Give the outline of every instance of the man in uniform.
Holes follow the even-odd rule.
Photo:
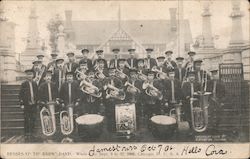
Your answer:
[[[201,86],[201,90],[200,91],[206,92],[206,81],[210,80],[210,77],[208,73],[203,69],[201,69],[201,65],[203,61],[200,59],[198,59],[194,61],[194,64],[195,74],[196,72],[195,76],[198,83],[200,83]]]
[[[191,116],[190,103],[190,99],[194,98],[194,93],[200,91],[200,85],[195,79],[195,72],[193,71],[191,71],[187,73],[188,77],[188,82],[186,82],[184,83],[182,88],[183,98],[184,101],[183,102],[184,107],[183,108],[184,114],[186,121],[190,122],[189,123],[190,126],[191,124]]]
[[[157,66],[157,63],[155,59],[151,57],[151,55],[153,51],[153,49],[151,48],[147,48],[146,50],[147,54],[147,58],[146,56],[144,64],[146,69],[152,69],[152,67]]]
[[[128,49],[128,51],[130,55],[130,56],[127,60],[127,68],[137,68],[137,60],[135,56],[135,49]]]
[[[169,50],[170,51],[166,51],[165,54],[166,58],[164,63],[166,66],[168,70],[172,70],[176,68],[177,65],[176,64],[172,59],[172,56],[173,52]]]
[[[147,71],[144,66],[144,59],[138,59],[137,62],[138,78],[139,79],[143,81],[147,80],[147,76],[146,75]]]
[[[80,81],[85,79],[87,77],[87,73],[89,70],[87,65],[87,61],[83,61],[85,60],[79,62],[79,66],[76,70],[75,72],[76,78],[80,84]]]
[[[114,54],[114,58],[110,60],[109,68],[110,67],[111,67],[114,68],[112,67],[117,68],[118,66],[118,59],[119,61],[118,55],[120,51],[121,50],[116,48],[112,50],[113,54]]]
[[[98,59],[102,59],[104,60],[104,68],[107,69],[108,68],[107,61],[104,59],[103,58],[103,50],[98,50],[96,51],[97,59],[94,60],[93,64],[94,70],[96,70],[98,66],[98,62],[97,64]]]
[[[64,59],[62,58],[58,58],[56,61],[56,68],[53,75],[52,79],[53,83],[54,81],[58,89],[59,92],[61,87],[61,86],[65,79],[65,77],[63,67]]]
[[[150,119],[153,115],[158,114],[160,114],[162,109],[161,101],[163,100],[163,93],[164,89],[162,84],[159,80],[155,79],[155,72],[148,70],[147,76],[147,80],[143,82],[142,87],[143,91],[143,99],[145,103],[145,106],[144,111],[146,116]]]
[[[158,73],[160,77],[158,78],[163,79],[167,79],[168,77],[168,70],[166,66],[165,64],[164,66],[164,62],[165,58],[164,56],[161,56],[157,57],[158,66],[152,67],[155,68],[161,72],[156,72]]]
[[[184,68],[185,68],[189,71],[194,71],[194,58],[196,54],[195,52],[191,51],[189,51],[188,54],[189,58],[188,56],[187,61],[185,65],[184,64]]]
[[[35,120],[36,122],[37,104],[36,106],[37,99],[38,87],[36,83],[32,80],[34,72],[32,71],[34,70],[25,70],[26,75],[26,79],[21,85],[19,96],[20,104],[21,108],[24,109],[24,129],[25,141],[30,141],[32,136],[34,132]]]
[[[75,54],[72,52],[68,52],[70,53],[67,53],[68,58],[68,62],[64,64],[64,73],[67,74],[67,72],[71,72],[75,73],[76,69],[77,69],[78,65],[75,61],[74,63],[75,58]],[[76,79],[75,74],[74,75],[74,79]]]
[[[122,59],[124,58],[118,60],[118,66],[116,72],[118,74],[118,78],[120,78],[120,79],[123,83],[124,84],[128,79],[129,73],[129,69],[125,67],[126,63],[125,64],[126,60],[127,59]]]
[[[122,100],[115,98],[111,95],[110,97],[108,94],[106,94],[105,99],[105,113],[107,121],[107,125],[108,131],[113,132],[115,131],[116,127],[115,112],[115,108],[116,104],[118,104],[122,103]],[[118,89],[119,90],[114,90],[116,91],[111,94],[114,94],[116,96],[122,95],[121,92],[122,94],[123,85],[121,80],[115,77],[115,72],[116,68],[115,67],[111,67],[110,69],[109,67],[109,77],[106,78],[104,83],[104,89],[105,91],[110,88],[105,88],[106,87],[109,85]],[[112,90],[111,88],[110,90]]]
[[[93,67],[92,66],[92,61],[88,58],[89,50],[87,49],[82,49],[82,51],[81,51],[83,56],[81,60],[80,59],[79,64],[83,62],[83,61],[87,63],[88,68],[90,71]]]
[[[108,76],[108,69],[109,68],[105,67],[106,60],[101,58],[102,59],[97,59],[96,62],[98,66],[97,68],[96,66],[95,73],[97,79],[103,79]]]
[[[44,59],[44,55],[40,54],[38,55],[37,56],[38,61],[41,61],[40,65],[39,63],[40,68],[45,68],[46,71],[46,65],[43,64]]]
[[[46,71],[46,67],[41,67],[41,61],[37,60],[33,62],[33,66],[32,70],[34,71],[34,75],[33,80],[36,82],[37,86],[40,86],[41,83],[44,82],[44,79]]]
[[[175,78],[181,82],[182,84],[183,80],[183,79],[185,75],[186,70],[183,66],[182,67],[184,58],[182,57],[177,57],[176,59],[177,63],[177,67],[175,69]]]
[[[51,62],[48,63],[47,68],[47,69],[52,71],[52,75],[53,74],[55,69],[56,69],[56,61],[58,54],[54,53],[51,53]]]

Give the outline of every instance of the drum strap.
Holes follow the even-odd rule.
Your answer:
[[[31,100],[32,104],[36,103],[34,101],[34,94],[33,89],[32,82],[29,81],[29,85],[30,89]]]

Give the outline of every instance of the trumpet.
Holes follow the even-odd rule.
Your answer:
[[[72,104],[67,106],[67,111],[61,111],[60,114],[60,125],[62,134],[66,135],[70,135],[73,132],[74,128],[73,112],[73,106]]]
[[[55,102],[48,102],[47,105],[48,108],[44,107],[41,109],[40,114],[42,129],[43,134],[47,136],[51,136],[55,134],[56,130],[56,126],[55,111]]]
[[[161,79],[160,75],[163,75],[164,79],[168,78],[168,77],[167,73],[164,72],[156,68],[158,67],[154,66],[152,69],[152,71],[157,72],[157,73],[156,75],[157,79]]]
[[[148,96],[158,98],[160,101],[163,97],[163,95],[160,90],[155,87],[151,84],[147,83],[149,82],[144,82],[142,86],[143,89],[145,89],[145,92]]]
[[[126,89],[129,91],[130,90],[130,93],[132,93],[131,90],[133,90],[138,93],[140,93],[141,92],[139,88],[138,88],[129,82],[127,80],[125,83],[125,86],[129,86],[129,88],[131,89]]]
[[[125,96],[125,92],[122,90],[121,90],[114,86],[110,84],[106,84],[108,85],[104,85],[104,90],[106,90],[106,99],[111,98],[119,99],[120,100],[124,100],[126,95]]]
[[[124,73],[118,69],[116,69],[116,77],[123,79],[128,78],[128,76]]]
[[[88,94],[97,98],[100,98],[102,96],[102,92],[100,91],[98,87],[97,87],[91,83],[85,80],[82,80],[80,84],[80,87],[81,91],[82,91],[87,94]]]
[[[203,132],[207,129],[208,123],[208,113],[209,101],[209,97],[211,94],[211,92],[204,92],[206,93],[200,92],[194,93],[194,95],[198,96],[195,98],[190,98],[191,117],[192,123],[192,127],[194,131],[199,132]]]

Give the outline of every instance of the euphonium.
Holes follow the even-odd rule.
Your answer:
[[[104,86],[104,90],[106,90],[106,99],[111,98],[119,99],[120,100],[124,100],[125,98],[125,92],[122,90],[121,90],[114,86],[110,84],[108,84]]]
[[[145,93],[149,96],[157,98],[160,100],[163,98],[163,95],[160,90],[159,90],[151,84],[147,83],[149,82],[144,82],[142,88],[145,89]]]
[[[194,93],[194,95],[198,97],[194,98],[190,98],[191,116],[192,124],[192,128],[197,132],[202,132],[206,130],[208,125],[208,113],[209,101],[209,97],[211,94],[211,92],[207,92],[203,93],[202,92],[198,93]]]
[[[80,87],[81,91],[83,91],[85,93],[95,97],[100,98],[102,96],[102,92],[100,92],[99,88],[94,85],[91,83],[85,80],[83,80],[82,82],[81,80]]]
[[[47,136],[51,136],[56,132],[56,128],[55,111],[55,102],[48,102],[47,105],[48,108],[44,107],[41,109],[40,114],[42,129],[43,134]]]
[[[60,114],[60,123],[61,131],[63,135],[69,135],[73,132],[74,128],[73,110],[73,106],[72,104],[67,106],[67,111],[61,111]]]

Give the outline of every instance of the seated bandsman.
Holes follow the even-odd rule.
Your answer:
[[[187,73],[188,77],[188,81],[184,83],[182,88],[183,98],[183,108],[184,114],[186,121],[188,121],[191,126],[191,116],[190,103],[190,99],[193,98],[194,98],[194,93],[200,91],[200,85],[195,79],[195,72],[190,71],[190,72]]]
[[[55,82],[56,85],[58,89],[59,92],[61,87],[61,86],[65,79],[65,76],[63,68],[64,63],[64,59],[62,58],[58,58],[56,61],[56,68],[52,77],[52,81]]]
[[[105,101],[104,99],[105,105],[104,103],[105,109],[105,114],[107,121],[107,125],[108,131],[115,131],[116,126],[115,117],[115,108],[116,104],[119,104],[123,102],[125,98],[125,93],[123,90],[123,86],[122,81],[115,76],[116,72],[116,68],[112,67],[110,68],[109,69],[109,77],[106,78],[104,82],[104,86],[103,87],[105,92]]]
[[[53,71],[52,72],[53,75],[55,68],[56,70],[56,61],[58,54],[54,53],[51,53],[51,60],[48,64],[47,66],[47,70]]]
[[[82,51],[82,56],[83,56],[81,60],[79,62],[79,66],[80,64],[80,63],[84,62],[87,63],[87,66],[89,70],[92,70],[93,66],[92,65],[92,59],[91,61],[88,57],[89,51],[88,49],[82,49],[81,53]]]
[[[105,67],[105,64],[106,60],[104,59],[97,59],[96,62],[98,66],[96,67],[95,72],[95,77],[98,79],[103,79],[107,77],[108,75],[108,68]]]
[[[81,83],[79,82],[83,80],[87,77],[87,73],[89,70],[87,64],[87,62],[85,61],[80,61],[79,63],[79,67],[77,68],[75,72],[76,78],[78,81],[78,83]]]
[[[147,80],[147,74],[146,76],[147,72],[147,71],[144,66],[144,59],[138,59],[137,62],[137,67],[138,75],[138,79],[143,81]]]
[[[168,70],[166,66],[164,64],[165,58],[164,56],[160,56],[156,58],[158,59],[157,60],[158,66],[154,66],[152,69],[157,71],[157,73],[159,76],[160,77],[156,77],[162,79],[167,79],[168,77]]]
[[[75,80],[76,78],[74,72],[75,74],[75,72],[78,67],[78,65],[75,61],[75,54],[72,52],[68,52],[70,53],[67,53],[68,58],[68,62],[64,64],[64,73],[67,74],[67,72],[73,72],[74,78]]]
[[[33,67],[32,69],[34,73],[33,80],[33,82],[34,80],[39,87],[41,83],[44,82],[45,72],[46,74],[46,69],[45,67],[41,67],[41,61],[37,60],[33,62]]]
[[[107,61],[103,58],[103,50],[98,50],[96,51],[97,59],[96,58],[93,62],[93,66],[94,70],[96,70],[98,66],[97,60],[98,61],[99,59],[103,59],[104,61],[104,68],[107,69],[108,67]]]
[[[126,59],[122,59],[124,58],[118,60],[118,66],[116,70],[116,75],[123,83],[124,84],[128,79],[129,73],[129,69],[125,67],[126,63]]]
[[[200,91],[204,92],[202,91],[206,92],[206,81],[210,80],[210,76],[209,76],[208,72],[207,72],[203,69],[201,67],[203,61],[200,59],[198,59],[194,61],[195,77],[197,82],[200,83],[201,87],[201,89]]]
[[[178,79],[182,84],[183,80],[183,79],[185,75],[186,70],[183,66],[183,62],[184,58],[182,57],[177,57],[176,59],[177,63],[177,67],[175,69],[175,79]]]
[[[137,68],[137,58],[135,56],[135,51],[137,50],[133,49],[128,49],[129,54],[130,56],[127,60],[127,68]]]
[[[153,51],[153,49],[151,48],[147,48],[146,50],[147,54],[147,58],[146,56],[144,63],[146,69],[152,69],[152,67],[157,66],[157,63],[155,59],[151,57],[151,55]]]
[[[114,68],[112,67],[117,68],[118,66],[118,62],[119,58],[118,55],[120,51],[120,49],[116,48],[112,50],[112,51],[114,55],[114,57],[110,60],[109,67]]]
[[[166,58],[164,63],[168,70],[172,70],[176,68],[177,64],[172,60],[172,56],[173,52],[169,50],[170,51],[166,51],[165,54]]]
[[[148,70],[147,76],[147,80],[143,82],[142,86],[143,92],[143,98],[145,105],[144,109],[145,115],[149,118],[156,114],[160,114],[162,111],[162,105],[161,105],[163,98],[163,91],[164,87],[163,86],[159,80],[155,79],[155,72],[150,70]]]
[[[34,70],[25,70],[26,75],[26,79],[21,85],[21,86],[19,94],[20,105],[23,110],[24,108],[24,129],[25,141],[31,141],[31,137],[33,136],[35,123],[36,119],[37,109],[36,101],[37,102],[38,87],[36,83],[32,80],[34,72],[32,71]]]
[[[84,110],[83,111],[84,113],[95,114],[100,114],[104,113],[104,109],[102,101],[103,86],[102,85],[101,80],[95,79],[95,73],[91,71],[89,71],[88,74],[88,78],[82,81],[80,86],[82,90],[83,91],[84,91],[83,95],[83,99],[82,99],[84,104],[83,107]]]

